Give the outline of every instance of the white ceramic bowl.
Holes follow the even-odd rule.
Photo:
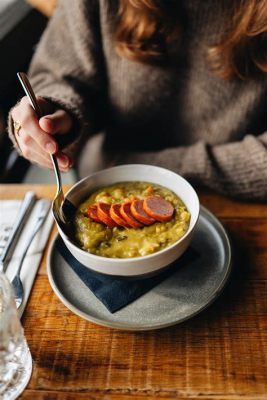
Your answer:
[[[173,262],[181,256],[190,244],[195,226],[198,219],[200,206],[198,197],[192,186],[183,178],[177,174],[166,169],[154,166],[137,164],[125,165],[102,170],[87,177],[75,184],[68,192],[66,196],[74,205],[78,206],[81,202],[84,199],[97,189],[119,182],[132,181],[144,181],[149,182],[163,186],[171,190],[180,197],[185,204],[191,215],[189,229],[183,237],[167,248],[146,256],[131,258],[111,258],[103,257],[88,253],[72,243],[58,227],[59,232],[65,244],[74,257],[85,266],[97,272],[109,275],[122,276],[139,276],[154,273],[160,270]]]

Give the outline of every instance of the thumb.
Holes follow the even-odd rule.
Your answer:
[[[47,133],[52,134],[58,134],[56,133],[63,134],[68,133],[72,127],[73,123],[71,116],[65,111],[61,109],[58,110],[57,109],[54,113],[47,115],[43,116],[39,121],[39,124],[42,130],[43,130]]]

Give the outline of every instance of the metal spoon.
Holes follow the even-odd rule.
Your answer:
[[[50,154],[51,159],[56,177],[57,187],[57,192],[55,197],[52,203],[52,207],[53,215],[58,225],[63,232],[70,238],[72,237],[72,218],[76,210],[76,208],[69,200],[65,198],[62,188],[62,182],[60,172],[58,165],[57,160],[54,154]],[[42,111],[38,103],[32,87],[26,74],[22,72],[18,72],[17,75],[24,90],[32,106],[35,111],[38,118],[41,118],[43,115]]]
[[[13,287],[15,302],[18,309],[21,305],[24,297],[24,290],[23,285],[20,278],[20,274],[23,263],[29,248],[32,242],[42,225],[45,220],[49,210],[50,206],[50,202],[45,199],[40,199],[37,205],[38,209],[37,208],[38,215],[37,219],[34,225],[34,229],[32,233],[28,239],[25,245],[19,264],[16,274],[11,283]]]

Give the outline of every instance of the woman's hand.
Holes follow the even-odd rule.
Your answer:
[[[59,151],[57,143],[52,135],[59,134],[68,134],[73,126],[73,122],[71,117],[64,109],[57,109],[50,103],[46,100],[40,97],[36,98],[44,115],[39,121],[35,113],[35,112],[31,106],[27,97],[26,96],[22,98],[19,104],[14,107],[11,113],[13,121],[16,121],[20,126],[19,130],[15,133],[17,142],[21,150],[22,154],[26,159],[43,167],[53,169],[49,154],[55,154],[61,171],[67,171],[72,165],[72,160],[65,154]]]

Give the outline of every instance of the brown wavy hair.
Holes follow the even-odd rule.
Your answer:
[[[226,79],[238,78],[243,79],[253,78],[260,73],[267,73],[267,0],[234,0],[232,18],[225,28],[225,34],[220,42],[207,49],[207,58],[212,68],[219,77]],[[119,54],[131,60],[147,63],[162,63],[166,58],[168,44],[177,40],[181,37],[182,23],[179,19],[179,0],[120,0],[117,28],[115,34],[115,45]]]

